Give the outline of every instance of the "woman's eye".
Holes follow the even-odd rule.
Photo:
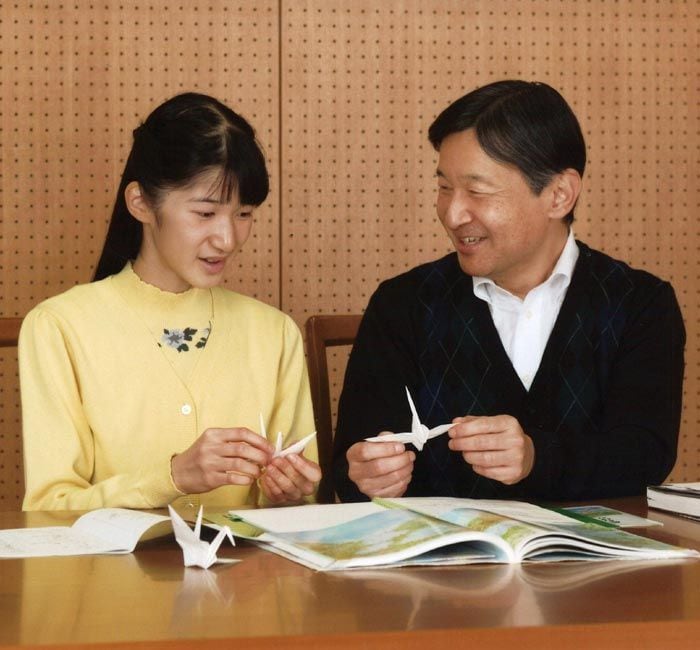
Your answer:
[[[208,219],[216,215],[214,212],[196,212],[196,214],[202,218]]]
[[[248,211],[246,212],[242,212],[238,214],[238,218],[243,219],[248,219],[252,217],[253,216],[253,212],[252,211]]]

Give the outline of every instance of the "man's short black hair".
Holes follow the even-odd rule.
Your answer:
[[[586,161],[585,142],[578,120],[565,100],[556,90],[544,83],[518,80],[503,80],[486,85],[471,92],[452,103],[435,120],[429,129],[429,140],[438,152],[442,141],[451,134],[473,128],[480,146],[492,158],[502,163],[514,166],[521,172],[533,192],[538,196],[555,175],[571,167],[583,177]],[[565,217],[568,223],[573,222],[573,210]]]

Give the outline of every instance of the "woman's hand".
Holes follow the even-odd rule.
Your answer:
[[[313,494],[321,477],[321,470],[318,464],[298,454],[290,454],[283,457],[275,457],[266,467],[259,484],[266,498],[274,505],[288,505],[301,503],[305,496],[309,496]]]
[[[188,449],[172,458],[171,463],[171,473],[174,484],[181,492],[191,494],[207,492],[223,485],[249,485],[261,476],[263,467],[267,466],[271,459],[274,449],[262,436],[246,428],[212,428],[204,431],[200,436]]]

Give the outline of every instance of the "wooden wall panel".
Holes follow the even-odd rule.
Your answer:
[[[678,480],[700,480],[700,390],[698,338],[698,257],[700,238],[698,223],[698,46],[699,2],[674,1],[486,0],[482,1],[410,0],[389,2],[308,0],[282,2],[281,85],[282,108],[281,157],[284,173],[282,206],[282,306],[300,321],[316,312],[360,312],[379,281],[451,250],[434,213],[436,155],[425,138],[429,124],[447,104],[477,86],[506,77],[546,81],[561,91],[578,114],[587,138],[590,159],[575,226],[576,235],[593,246],[672,281],[681,302],[688,330],[685,400],[679,460],[671,478]],[[337,373],[332,379],[337,391],[342,382]]]
[[[0,316],[22,315],[41,299],[89,278],[102,241],[133,127],[155,104],[178,91],[198,89],[227,101],[255,124],[269,158],[273,193],[258,213],[253,237],[242,254],[232,286],[289,311],[301,325],[309,314],[360,312],[379,281],[451,250],[434,214],[435,156],[425,137],[428,125],[443,107],[473,87],[510,76],[544,80],[561,90],[578,113],[588,140],[590,161],[575,230],[580,239],[673,281],[688,327],[686,387],[680,456],[672,479],[700,480],[700,379],[698,255],[700,245],[698,170],[700,140],[697,97],[699,1],[591,0],[386,0],[240,0],[163,0],[36,2],[0,2]],[[12,355],[2,355],[0,437],[17,436],[18,409]],[[345,353],[333,351],[335,394],[340,390]]]
[[[0,296],[3,315],[22,315],[40,300],[90,278],[99,254],[123,166],[131,145],[131,132],[159,102],[180,92],[198,90],[218,97],[251,120],[269,157],[273,187],[277,182],[278,97],[278,3],[274,0],[231,3],[226,0],[197,1],[135,0],[130,2],[74,0],[70,2],[3,2],[0,6],[2,65],[0,69],[0,137],[2,142],[0,192],[1,229]],[[278,207],[275,191],[259,212],[253,237],[245,249],[232,284],[271,303],[279,299]]]

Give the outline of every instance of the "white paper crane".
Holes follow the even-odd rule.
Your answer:
[[[278,432],[275,444],[275,450],[273,454],[273,458],[286,456],[290,454],[298,454],[302,453],[311,440],[316,436],[316,430],[310,434],[286,448],[282,449],[282,433]],[[262,413],[259,414],[261,433],[267,440],[268,438],[262,414]]]
[[[203,509],[200,508],[193,531],[189,526],[170,505],[168,507],[176,540],[183,550],[184,562],[185,567],[197,566],[207,569],[213,564],[219,562],[228,562],[228,560],[217,560],[216,553],[226,536],[235,547],[235,542],[230,529],[226,527],[221,528],[211,543],[200,539]]]
[[[407,387],[405,389],[412,415],[412,428],[411,432],[393,433],[364,439],[370,442],[387,442],[394,441],[413,444],[419,452],[428,440],[443,434],[453,427],[453,424],[443,424],[430,429],[420,422],[413,400]]]

